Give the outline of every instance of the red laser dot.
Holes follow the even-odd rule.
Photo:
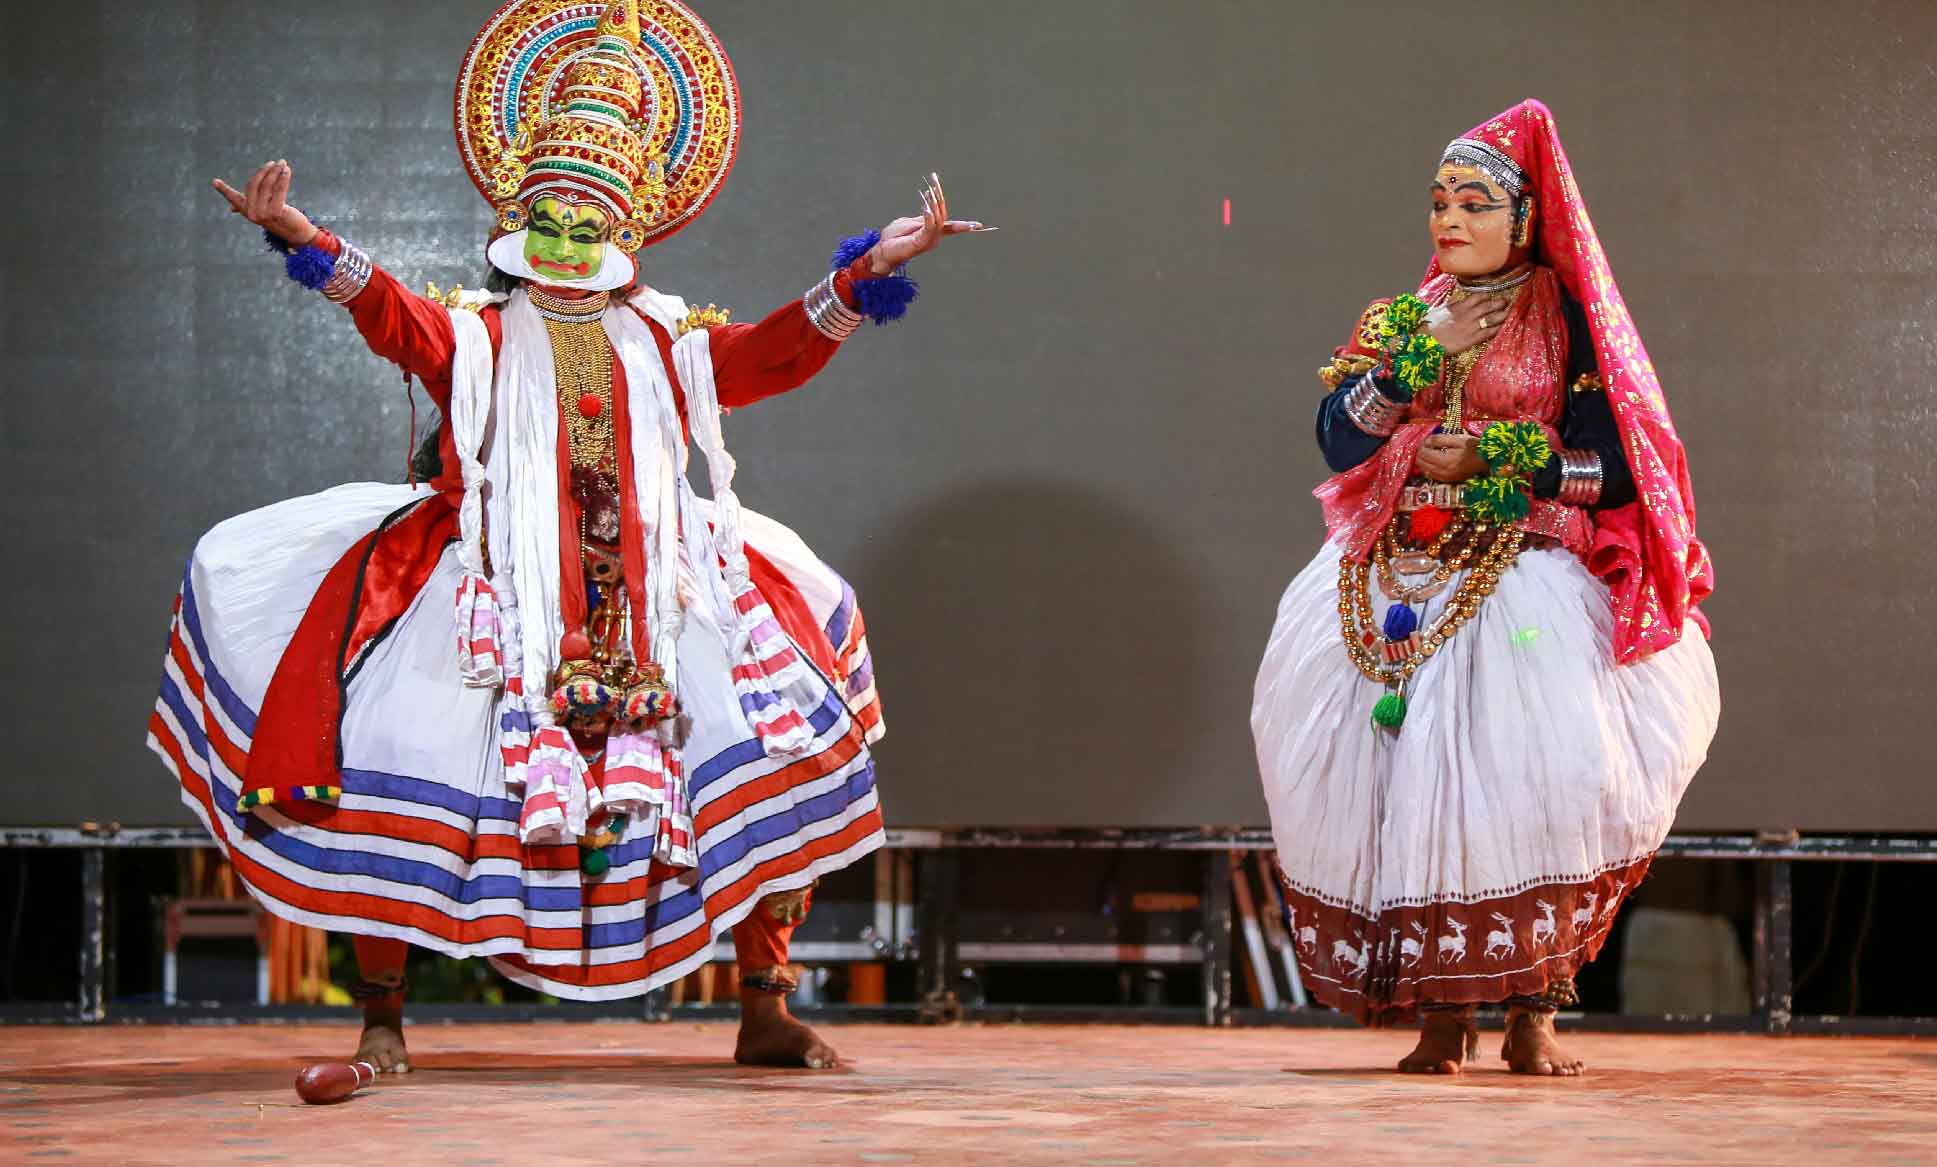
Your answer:
[[[1223,200],[1222,209],[1222,222],[1225,227],[1231,226],[1231,200],[1227,198]]]

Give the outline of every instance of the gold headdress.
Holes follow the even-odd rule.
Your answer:
[[[729,60],[706,25],[676,0],[653,0],[650,18],[643,18],[638,0],[587,3],[568,0],[511,0],[489,20],[467,53],[457,86],[457,129],[461,153],[473,181],[498,212],[501,233],[523,229],[533,200],[547,195],[572,203],[601,205],[616,219],[611,242],[629,252],[670,234],[702,211],[729,172],[738,143],[738,95]]]

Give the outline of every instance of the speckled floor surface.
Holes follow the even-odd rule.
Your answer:
[[[1483,1164],[1937,1164],[1937,1041],[1584,1035],[1571,1040],[1590,1065],[1590,1077],[1571,1081],[1514,1079],[1489,1060],[1458,1079],[1404,1078],[1385,1069],[1410,1045],[1409,1033],[1124,1027],[852,1026],[824,1030],[851,1065],[825,1073],[743,1069],[730,1063],[731,1025],[544,1024],[413,1028],[415,1074],[384,1081],[336,1107],[302,1106],[290,1086],[301,1064],[346,1055],[355,1035],[341,1026],[0,1028],[0,1163],[477,1165],[891,1163],[1235,1164],[1277,1162]]]

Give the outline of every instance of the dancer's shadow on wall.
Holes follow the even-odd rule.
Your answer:
[[[1189,786],[1207,717],[1200,626],[1204,597],[1197,572],[1147,519],[1110,496],[1064,482],[1025,479],[982,484],[912,508],[870,538],[861,561],[844,565],[860,592],[881,685],[889,734],[882,751],[883,799],[891,822],[913,825],[1196,825]]]

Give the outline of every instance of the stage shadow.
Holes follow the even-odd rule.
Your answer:
[[[1500,1060],[1486,1054],[1459,1074],[1405,1074],[1391,1067],[1281,1067],[1281,1073],[1308,1078],[1368,1084],[1413,1085],[1450,1085],[1486,1089],[1533,1089],[1548,1085],[1555,1088],[1586,1089],[1602,1094],[1645,1096],[1663,1090],[1673,1081],[1676,1094],[1747,1093],[1768,1088],[1768,1076],[1745,1072],[1718,1072],[1708,1069],[1683,1074],[1618,1067],[1596,1069],[1591,1064],[1586,1074],[1572,1077],[1512,1074]]]
[[[339,1105],[348,1105],[415,1082],[443,1085],[529,1087],[628,1084],[665,1088],[706,1088],[731,1080],[736,1089],[760,1090],[763,1081],[812,1074],[817,1080],[852,1075],[853,1065],[823,1071],[738,1065],[730,1057],[563,1055],[510,1056],[483,1049],[413,1056],[411,1074],[385,1077]],[[296,1105],[293,1083],[298,1072],[315,1062],[343,1060],[340,1052],[317,1051],[310,1054],[271,1058],[146,1061],[138,1064],[47,1066],[0,1072],[0,1086],[32,1087],[36,1093],[31,1106],[48,1109],[101,1103],[103,1090],[127,1101],[162,1101],[227,1094],[281,1091]],[[63,1088],[77,1092],[68,1097],[57,1093]]]
[[[1039,825],[1202,822],[1192,788],[1215,717],[1204,678],[1202,567],[1186,562],[1170,536],[1116,496],[1066,481],[1020,478],[974,484],[909,509],[868,545],[853,569],[879,671],[889,732],[884,799],[896,823]]]

